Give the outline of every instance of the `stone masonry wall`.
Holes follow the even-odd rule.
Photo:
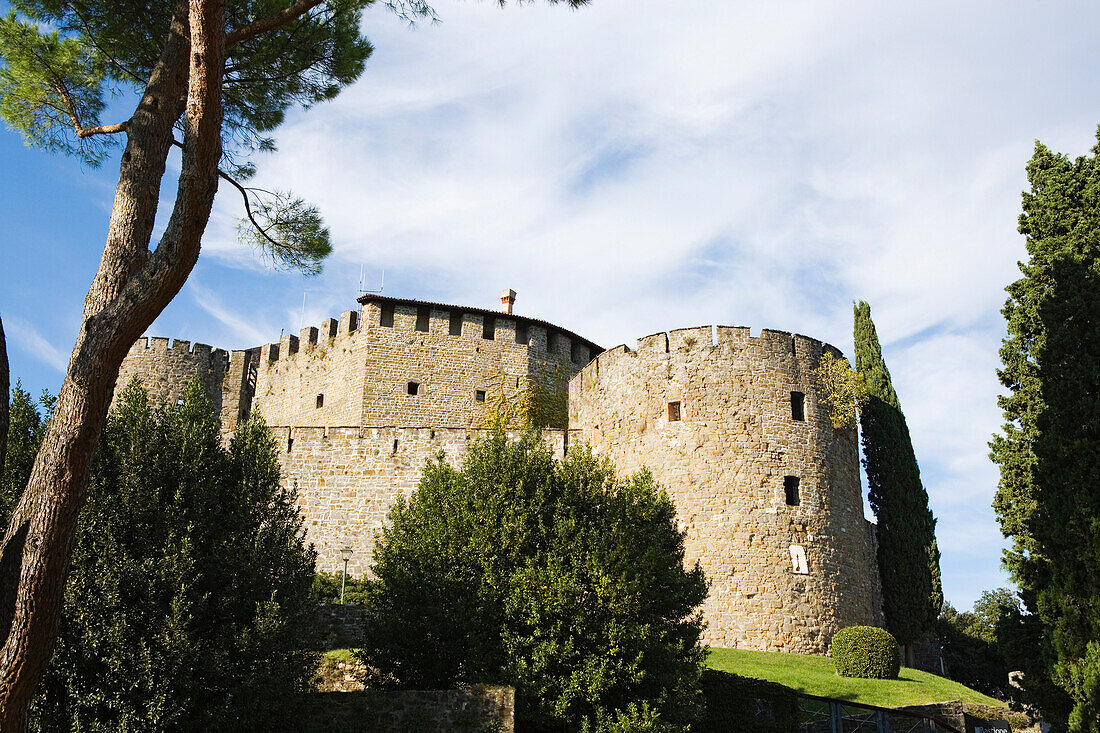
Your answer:
[[[224,350],[197,343],[193,345],[188,341],[155,337],[147,338],[142,337],[132,346],[121,366],[115,389],[115,400],[135,376],[139,378],[153,405],[165,402],[173,404],[179,400],[192,377],[199,377],[226,430],[232,430],[237,422],[249,352],[235,351],[231,355]]]
[[[279,344],[267,344],[260,351],[252,409],[258,410],[271,425],[315,426],[338,425],[421,427],[477,427],[485,413],[485,400],[503,390],[513,395],[521,381],[533,375],[554,380],[564,390],[570,377],[588,361],[589,346],[579,343],[575,349],[570,339],[561,334],[551,338],[544,327],[529,326],[527,345],[517,342],[517,319],[503,314],[494,318],[493,339],[485,338],[483,314],[463,313],[460,335],[450,335],[451,310],[429,309],[428,331],[417,331],[417,306],[396,304],[392,326],[381,326],[381,309],[372,302],[361,311],[346,311],[338,323],[330,318],[318,328],[305,328],[299,336],[285,336]]]
[[[287,335],[277,344],[268,344],[260,348],[251,410],[261,413],[268,425],[319,426],[333,425],[354,426],[361,425],[363,389],[368,376],[364,368],[365,358],[364,354],[365,332],[359,328],[359,311],[345,311],[339,321],[328,319],[318,328],[304,328],[300,336]]]
[[[318,570],[337,572],[343,568],[340,548],[350,546],[354,551],[348,566],[349,575],[362,576],[368,572],[376,532],[381,528],[387,512],[399,496],[409,496],[415,489],[427,460],[442,450],[451,465],[457,465],[465,454],[468,442],[483,431],[461,428],[375,428],[341,427],[328,428],[276,426],[271,429],[278,439],[280,468],[284,482],[297,490],[299,504],[306,522],[307,540],[316,544]],[[564,457],[565,431],[544,431],[545,440],[556,458]]]
[[[835,430],[817,397],[820,386],[812,373],[827,345],[805,337],[767,330],[751,339],[747,328],[702,327],[655,334],[639,340],[637,352],[618,347],[600,355],[570,382],[570,426],[626,473],[647,465],[675,502],[686,539],[687,561],[699,561],[712,585],[703,609],[708,625],[703,640],[713,646],[824,654],[835,631],[850,624],[879,624],[881,603],[875,564],[863,515],[855,428]],[[792,391],[804,394],[804,420],[792,419]],[[797,504],[789,504],[787,490],[795,477],[798,481]],[[806,566],[794,569],[796,548],[804,549]],[[678,419],[669,403],[678,403]]]
[[[278,443],[283,480],[297,489],[310,541],[318,547],[318,569],[341,570],[340,547],[354,549],[348,570],[358,576],[367,573],[375,535],[397,496],[412,494],[427,459],[442,449],[450,462],[460,460],[486,412],[479,391],[490,401],[495,389],[511,393],[529,375],[547,375],[569,388],[569,431],[549,431],[546,438],[559,458],[569,439],[582,438],[613,459],[624,474],[646,465],[670,492],[687,535],[688,562],[700,561],[712,586],[703,610],[709,624],[704,640],[714,646],[824,653],[835,630],[850,624],[882,624],[873,527],[863,519],[855,429],[834,430],[819,402],[813,369],[828,346],[806,337],[768,330],[751,339],[747,328],[685,329],[640,338],[637,352],[619,346],[588,363],[588,345],[548,325],[513,316],[392,300],[392,325],[383,325],[380,302],[373,302],[271,345],[229,353],[199,344],[155,338],[138,340],[121,366],[118,388],[139,375],[154,401],[176,401],[190,377],[198,373],[227,431],[252,410],[262,413]],[[792,391],[804,394],[804,421],[792,416]],[[461,334],[450,335],[452,313],[461,313]],[[789,483],[797,478],[797,500],[788,504]],[[491,339],[483,328],[486,317],[494,319]],[[678,402],[678,421],[669,409]]]

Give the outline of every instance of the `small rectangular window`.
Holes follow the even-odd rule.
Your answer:
[[[293,445],[293,438],[289,438],[288,437],[287,442],[286,452],[289,453],[292,451]]]
[[[486,392],[483,390],[476,390],[475,395],[475,400],[479,402],[484,402],[486,398]]]
[[[490,340],[494,340],[495,330],[495,318],[489,316],[485,316],[483,322],[483,339]]]
[[[317,394],[316,399],[316,408],[322,408],[324,404],[324,394]]]
[[[417,382],[410,381],[407,385],[407,391],[408,395],[413,396],[418,395],[419,385]]]
[[[421,306],[417,308],[417,313],[415,330],[421,332],[429,332],[430,315],[430,311],[428,307]]]
[[[679,401],[673,401],[668,403],[668,419],[670,422],[675,421],[681,421],[681,405]]]
[[[528,324],[524,323],[517,323],[516,328],[516,341],[518,344],[525,345],[529,344],[529,335]]]
[[[394,326],[394,303],[383,303],[381,305],[380,326],[391,328]]]
[[[463,319],[464,315],[462,311],[452,311],[450,314],[449,331],[449,335],[454,336],[461,336]]]
[[[804,393],[796,391],[791,391],[791,416],[793,420],[800,421],[805,421],[805,397]]]
[[[800,481],[799,477],[793,476],[785,476],[784,481],[785,503],[790,506],[798,506],[800,503],[799,488]]]
[[[572,340],[570,348],[570,355],[571,361],[575,363],[580,360],[580,344],[577,340]]]

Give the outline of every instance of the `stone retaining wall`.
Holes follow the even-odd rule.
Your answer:
[[[309,731],[317,733],[437,733],[512,733],[514,729],[515,693],[512,687],[477,686],[454,690],[432,691],[374,691],[313,693],[308,701]]]

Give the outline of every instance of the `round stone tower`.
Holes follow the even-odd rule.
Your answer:
[[[881,624],[881,599],[872,527],[863,516],[855,426],[835,430],[819,397],[822,388],[814,372],[824,352],[835,348],[802,336],[766,330],[754,339],[747,328],[701,327],[656,334],[640,339],[636,352],[621,346],[599,355],[570,381],[570,432],[612,459],[621,473],[648,467],[672,497],[686,533],[687,562],[699,561],[711,585],[703,610],[708,625],[703,640],[712,646],[824,654],[835,631],[852,624]]]

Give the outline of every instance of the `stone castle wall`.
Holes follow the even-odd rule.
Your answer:
[[[380,304],[368,303],[361,312],[346,311],[338,323],[330,318],[318,328],[305,328],[299,336],[285,336],[280,343],[261,347],[252,409],[259,411],[270,425],[317,426],[331,425],[437,427],[467,427],[479,425],[485,413],[485,400],[499,393],[512,394],[530,376],[551,381],[564,390],[570,377],[589,361],[589,346],[531,324],[524,335],[517,327],[524,321],[504,314],[493,316],[493,326],[486,330],[484,314],[396,304],[392,313],[392,325],[384,325]],[[451,335],[452,313],[456,313],[461,333]]]
[[[166,339],[140,339],[123,363],[118,386],[139,375],[154,400],[175,402],[192,375],[198,374],[228,430],[254,410],[263,415],[277,441],[283,480],[297,490],[308,534],[318,550],[318,569],[341,570],[340,547],[354,549],[348,572],[367,573],[375,536],[394,500],[415,490],[426,460],[442,450],[449,462],[460,461],[495,392],[514,393],[526,377],[542,377],[569,390],[569,429],[545,434],[555,456],[562,457],[569,440],[583,439],[612,458],[623,473],[647,465],[670,492],[687,533],[688,561],[700,561],[712,585],[704,610],[709,626],[705,640],[715,646],[824,652],[834,632],[845,625],[882,623],[873,534],[863,518],[855,429],[834,431],[819,401],[813,369],[828,346],[801,336],[766,330],[756,339],[744,328],[686,329],[640,338],[636,352],[620,347],[589,361],[599,348],[550,324],[501,313],[389,299],[364,299],[362,308],[267,345],[233,353]],[[792,417],[792,392],[804,394],[804,421]],[[798,479],[797,502],[788,503],[789,480]],[[794,567],[796,547],[804,552],[805,566]],[[673,419],[669,403],[678,403],[679,419]]]
[[[686,538],[687,560],[700,562],[712,586],[703,608],[708,625],[704,641],[714,646],[825,653],[834,632],[847,625],[880,623],[880,593],[874,555],[863,514],[855,427],[836,431],[818,400],[820,386],[813,372],[824,350],[833,348],[805,337],[769,330],[752,339],[747,328],[703,327],[660,333],[639,340],[637,352],[621,347],[602,353],[570,382],[570,427],[626,474],[647,465],[674,500]],[[792,414],[792,392],[804,395],[802,421]],[[797,547],[804,553],[805,564],[795,569]],[[797,478],[797,497],[787,494]]]
[[[442,450],[450,465],[457,465],[463,458],[470,440],[483,431],[463,428],[334,427],[330,428],[277,426],[271,428],[277,440],[282,480],[297,491],[307,530],[307,539],[316,545],[318,570],[336,572],[342,569],[341,547],[351,547],[354,552],[348,564],[348,572],[355,577],[368,573],[376,533],[381,527],[388,511],[399,496],[409,497],[417,486],[426,462]],[[544,431],[544,438],[556,459],[563,458],[565,450],[565,431]]]
[[[203,344],[157,337],[143,338],[133,345],[122,363],[115,390],[115,398],[137,376],[153,404],[164,403],[175,404],[181,397],[191,379],[198,376],[223,424],[223,429],[232,431],[240,417],[247,390],[247,375],[253,355],[246,351],[228,352]]]

